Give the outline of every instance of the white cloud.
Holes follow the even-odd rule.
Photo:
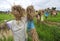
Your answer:
[[[36,4],[35,3],[35,8],[36,8],[40,9],[38,8],[43,9],[50,7],[50,8],[53,7],[57,7],[58,10],[58,6],[60,9],[60,0],[45,0],[41,2],[40,2]]]
[[[60,10],[60,0],[0,0],[0,10],[2,10],[7,9],[5,10],[10,9],[11,9],[11,7],[15,1],[15,4],[18,4],[25,8],[30,5],[32,5],[36,8],[35,9],[39,10],[37,9],[42,9],[50,7],[57,7],[57,10],[59,8]]]
[[[60,1],[58,0],[53,0],[55,1],[50,0],[46,5],[48,7],[54,7],[52,6],[56,7],[60,7]]]

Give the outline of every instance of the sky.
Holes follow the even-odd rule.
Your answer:
[[[26,6],[33,5],[36,10],[48,8],[49,6],[49,8],[54,7],[56,7],[58,11],[59,9],[60,11],[60,0],[0,0],[0,11],[6,11],[11,10],[11,8],[14,4],[15,2],[15,5],[20,5],[24,8],[26,9],[28,7]]]

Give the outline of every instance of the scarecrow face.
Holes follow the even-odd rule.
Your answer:
[[[14,9],[13,14],[15,17],[20,17],[21,16],[17,10],[15,10]]]
[[[33,6],[29,6],[28,8],[27,6],[27,10],[28,16],[29,14],[31,18],[32,17],[34,16],[34,10]]]
[[[17,5],[16,5],[12,7],[12,13],[15,17],[15,18],[19,20],[19,18],[20,20],[23,15],[23,8],[21,6]]]

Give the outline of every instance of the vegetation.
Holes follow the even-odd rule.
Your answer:
[[[45,20],[53,22],[60,22],[60,11],[59,13],[58,11],[57,16],[53,16],[49,15],[50,16],[46,19]]]
[[[52,25],[50,26],[46,24],[43,23],[45,22],[40,22],[38,25],[36,22],[36,18],[34,18],[34,21],[37,32],[40,40],[43,41],[60,41],[60,27],[56,26],[58,25],[54,26]],[[13,15],[9,14],[0,14],[0,22],[3,22],[5,20],[10,20],[14,19]],[[59,14],[55,17],[53,16],[49,16],[48,19],[44,19],[47,21],[56,22],[60,22],[60,12],[57,13]],[[13,41],[13,40],[12,36],[9,36],[7,40],[6,40],[5,36],[4,39],[1,39],[0,37],[0,41]],[[28,39],[30,39],[27,41],[31,41],[31,40],[30,36]]]

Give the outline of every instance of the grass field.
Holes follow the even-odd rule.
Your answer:
[[[49,16],[46,20],[54,22],[60,22],[60,12],[58,12],[57,16],[54,17],[50,15]]]
[[[52,26],[54,25],[49,26],[49,25],[42,23],[44,22],[40,22],[40,24],[38,24],[36,23],[36,19],[34,17],[34,21],[37,32],[40,40],[43,41],[60,41],[60,27],[56,26],[58,25]],[[12,20],[14,17],[10,14],[0,14],[0,22],[3,22],[5,20]],[[48,20],[49,21],[56,22],[60,22],[60,12],[57,13],[59,14],[55,17],[53,17],[49,16],[48,19],[44,19],[47,21]],[[4,39],[1,39],[0,37],[0,41],[13,41],[13,40],[12,36],[9,36],[7,40],[4,36]],[[28,41],[31,41],[31,39],[30,37]]]
[[[0,14],[0,22],[4,22],[4,20],[8,20],[8,21],[13,19],[14,18],[13,15],[4,13],[5,14]]]

